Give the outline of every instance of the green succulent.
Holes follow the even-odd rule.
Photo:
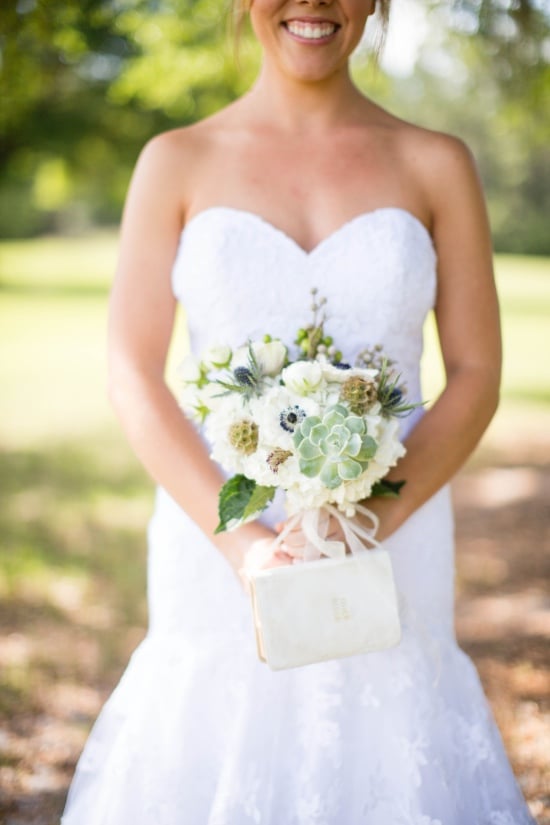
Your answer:
[[[367,426],[363,418],[352,413],[343,404],[336,404],[326,410],[322,418],[318,416],[308,416],[301,423],[294,434],[293,439],[298,452],[300,471],[308,477],[319,476],[324,485],[330,489],[340,486],[342,482],[356,479],[365,469],[378,448],[377,441],[367,434]]]

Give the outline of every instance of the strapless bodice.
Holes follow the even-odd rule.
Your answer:
[[[311,288],[318,287],[319,295],[327,298],[326,330],[351,363],[363,348],[380,343],[389,357],[395,361],[407,384],[409,397],[420,399],[419,364],[422,348],[422,329],[427,312],[433,307],[436,289],[436,254],[428,229],[411,213],[398,207],[385,207],[356,216],[319,243],[311,252],[306,252],[289,236],[254,213],[223,206],[214,206],[201,211],[188,221],[182,233],[172,274],[173,292],[185,307],[192,351],[199,355],[210,344],[221,342],[237,346],[268,333],[291,344],[298,329],[310,322]],[[412,424],[414,416],[405,420]]]

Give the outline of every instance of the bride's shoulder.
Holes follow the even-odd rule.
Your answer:
[[[460,138],[452,134],[436,130],[402,119],[380,107],[376,107],[377,111],[377,122],[384,135],[384,141],[391,144],[395,152],[405,158],[412,156],[419,162],[431,168],[437,167],[439,172],[445,167],[464,164],[470,164],[474,162],[473,156],[467,144]]]
[[[480,177],[474,156],[468,145],[458,136],[422,126],[398,118],[384,110],[380,110],[380,124],[383,134],[383,143],[396,166],[415,187],[432,213],[441,213],[452,198],[448,198],[451,192],[454,196],[463,196],[465,202],[478,199],[481,191]]]
[[[169,130],[158,134],[150,139],[145,145],[142,152],[168,164],[175,161],[179,164],[183,161],[191,160],[195,163],[199,162],[201,157],[205,156],[226,136],[231,132],[232,126],[238,122],[236,115],[236,102],[210,115],[191,124]]]
[[[468,145],[458,136],[404,121],[399,121],[396,117],[394,129],[396,148],[401,156],[414,165],[416,174],[429,190],[438,191],[452,185],[460,185],[461,180],[466,182],[477,175],[476,161]]]

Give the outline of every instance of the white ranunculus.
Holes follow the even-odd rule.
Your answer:
[[[291,391],[303,396],[313,392],[318,388],[321,383],[323,377],[321,364],[316,361],[296,361],[284,369],[282,373],[282,378],[285,384]]]
[[[201,371],[200,362],[193,354],[188,354],[181,363],[178,368],[178,373],[181,379],[186,382],[198,382],[201,378]]]
[[[254,354],[259,364],[264,375],[274,376],[278,374],[282,368],[287,355],[287,348],[280,340],[275,340],[270,342],[260,342],[253,345]]]
[[[280,341],[279,340],[268,342],[257,341],[251,342],[252,351],[259,365],[263,375],[273,376],[279,373],[284,363],[287,353],[287,347]],[[231,367],[234,369],[239,366],[248,366],[249,362],[249,346],[247,345],[238,348],[234,353],[231,362]]]
[[[207,349],[203,354],[202,361],[206,369],[220,369],[228,366],[231,359],[232,353],[231,349],[229,346],[222,344],[214,344]]]

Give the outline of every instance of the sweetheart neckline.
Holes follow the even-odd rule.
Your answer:
[[[395,206],[385,206],[379,207],[359,213],[346,221],[322,239],[310,250],[304,249],[293,237],[259,214],[252,211],[236,207],[220,205],[212,205],[201,210],[193,215],[187,220],[180,233],[180,239],[184,236],[189,227],[210,213],[217,212],[229,212],[256,221],[284,239],[306,258],[312,258],[319,250],[353,225],[365,219],[370,219],[385,213],[393,213],[400,214],[408,219],[417,226],[428,240],[435,255],[435,249],[433,239],[426,225],[412,212],[406,208]]]

